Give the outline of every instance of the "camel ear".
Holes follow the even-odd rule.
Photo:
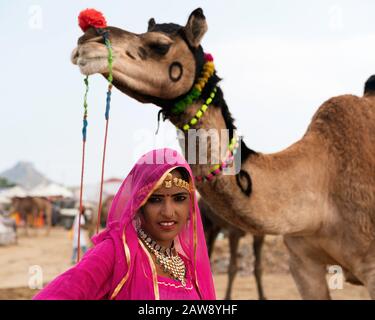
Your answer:
[[[202,39],[208,28],[207,26],[206,19],[201,8],[196,8],[190,15],[187,23],[185,27],[184,28],[185,34],[190,45],[195,48],[199,46]]]
[[[148,24],[148,30],[147,30],[148,32],[154,27],[156,23],[154,18],[150,18],[152,19],[149,19]]]

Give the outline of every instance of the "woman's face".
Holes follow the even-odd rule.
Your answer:
[[[187,190],[172,183],[172,187],[166,189],[164,182],[163,182],[160,188],[156,189],[141,209],[141,225],[143,230],[154,240],[159,244],[166,247],[170,247],[173,241],[186,223],[189,215],[190,195]],[[181,174],[176,170],[171,171],[173,177],[181,178]]]

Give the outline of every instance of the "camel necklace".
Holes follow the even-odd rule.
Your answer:
[[[204,66],[201,74],[193,88],[183,99],[176,103],[172,111],[172,113],[178,114],[183,112],[186,108],[194,102],[194,100],[200,97],[202,91],[208,80],[214,73],[213,55],[205,53],[204,58],[206,62]],[[214,177],[221,174],[223,170],[233,163],[235,155],[239,146],[239,143],[237,137],[233,137],[229,144],[225,159],[219,164],[213,166],[207,175],[199,175],[194,178],[199,182],[210,181],[214,179]],[[198,110],[192,119],[182,126],[182,130],[186,132],[198,123],[216,96],[217,90],[216,85],[209,96]]]
[[[183,286],[186,286],[185,276],[186,274],[186,270],[185,263],[179,255],[174,247],[174,242],[171,248],[167,248],[162,246],[158,244],[147,234],[142,229],[138,229],[138,237],[146,246],[156,258],[156,263],[162,267],[163,271],[169,274],[176,280],[180,281]]]
[[[239,147],[239,142],[237,141],[237,137],[233,137],[230,142],[228,148],[227,152],[226,157],[220,164],[215,165],[210,169],[209,174],[205,175],[201,175],[195,176],[196,181],[198,182],[211,181],[213,180],[215,176],[217,176],[221,174],[223,170],[232,164],[234,160],[234,156],[236,155],[238,147]]]
[[[185,95],[185,97],[176,103],[171,110],[173,114],[178,114],[182,113],[185,109],[201,96],[203,90],[208,80],[214,73],[215,69],[212,55],[205,53],[204,56],[205,63],[202,71],[200,76],[197,80],[190,92]]]

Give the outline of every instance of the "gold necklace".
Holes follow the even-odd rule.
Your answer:
[[[176,280],[180,281],[183,286],[186,286],[185,276],[186,274],[186,268],[184,262],[175,249],[172,244],[172,248],[166,248],[159,245],[149,236],[141,229],[138,230],[138,235],[141,240],[150,250],[154,254],[156,258],[156,263],[160,265],[165,273],[169,274]]]

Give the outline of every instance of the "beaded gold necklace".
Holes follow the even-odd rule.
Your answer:
[[[187,285],[186,284],[185,277],[186,273],[186,269],[185,264],[181,257],[178,254],[172,243],[172,248],[166,248],[158,244],[148,235],[141,229],[138,229],[138,236],[141,240],[156,258],[156,263],[160,265],[164,272],[169,274],[176,280],[180,281],[183,286]]]

